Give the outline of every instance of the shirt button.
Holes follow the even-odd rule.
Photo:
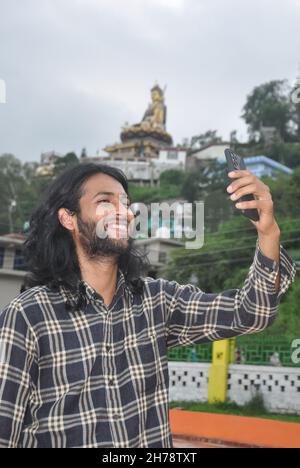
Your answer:
[[[110,352],[111,348],[111,346],[107,345],[106,347],[106,351],[109,352]]]
[[[110,384],[108,385],[112,385],[110,386],[114,385],[114,380],[112,379],[110,379],[108,383]]]

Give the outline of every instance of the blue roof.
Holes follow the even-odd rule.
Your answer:
[[[267,165],[284,173],[289,175],[293,174],[293,170],[286,166],[268,157],[261,155],[260,156],[256,156],[244,158],[245,164],[248,165],[258,164],[261,163]]]

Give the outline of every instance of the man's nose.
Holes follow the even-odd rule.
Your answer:
[[[134,214],[130,208],[131,207],[126,206],[122,203],[119,203],[118,212],[118,216],[119,214],[120,218],[127,219],[128,223],[129,222],[134,218]]]

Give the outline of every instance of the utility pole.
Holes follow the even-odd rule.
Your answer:
[[[12,212],[17,205],[16,200],[10,200],[8,207],[8,211],[9,227],[10,233],[13,233],[14,231],[14,226],[13,221]]]
[[[16,196],[16,192],[13,184],[10,178],[9,172],[8,168],[5,168],[3,172],[7,176],[9,188],[10,188],[11,196],[8,203],[8,213],[9,229],[10,233],[14,233],[14,228],[13,217],[12,215],[13,211],[17,206]]]

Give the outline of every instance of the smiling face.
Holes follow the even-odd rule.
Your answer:
[[[90,257],[94,257],[98,255],[111,255],[122,254],[128,250],[130,243],[128,230],[129,224],[135,217],[129,207],[130,203],[128,196],[123,187],[116,179],[108,175],[99,173],[89,178],[84,184],[82,188],[82,195],[80,199],[80,213],[76,217],[73,234],[75,242],[79,243],[85,252]]]

